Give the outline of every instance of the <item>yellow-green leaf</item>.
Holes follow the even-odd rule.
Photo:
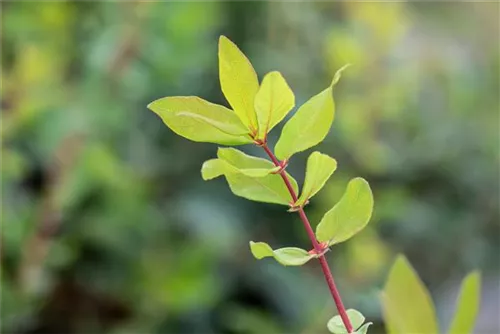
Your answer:
[[[248,155],[243,152],[233,148],[219,148],[217,154],[218,157],[228,162],[233,166],[237,168],[243,174],[247,176],[256,177],[263,177],[280,169],[277,167],[270,161],[265,159],[252,156]]]
[[[350,238],[363,229],[368,223],[372,213],[373,205],[373,198],[371,190],[367,181],[362,178],[355,178],[350,181],[344,194],[340,201],[330,210],[325,214],[316,229],[316,236],[319,242],[323,242],[328,241],[329,245],[340,243]]]
[[[413,333],[426,334],[435,334],[439,332],[434,306],[428,291],[410,264],[404,256],[399,255],[391,269],[381,297],[385,321],[389,334]]]
[[[336,334],[347,334],[348,332],[346,328],[340,315],[336,315],[329,320],[327,324],[327,327],[330,332]],[[353,329],[355,332],[362,325],[366,318],[358,311],[354,309],[347,309],[346,313],[349,319]]]
[[[257,114],[257,118],[259,127],[257,139],[265,139],[270,130],[281,121],[295,105],[295,98],[294,94],[281,74],[281,73],[274,71],[267,74],[264,78],[255,98],[255,110]]]
[[[281,178],[278,174],[270,174],[263,177],[253,177],[245,175],[241,173],[227,173],[225,175],[231,190],[235,195],[255,201],[279,204],[285,205],[289,205],[291,198],[289,193]],[[294,182],[294,187],[297,188],[296,182]]]
[[[304,186],[301,194],[294,206],[302,206],[322,188],[328,179],[333,173],[337,166],[336,160],[328,156],[317,151],[315,151],[308,157]]]
[[[212,159],[208,160],[203,163],[201,171],[203,180],[210,180],[219,176],[223,175],[227,168],[226,164],[223,160],[219,159]]]
[[[472,333],[479,308],[481,284],[481,276],[478,271],[474,271],[466,276],[462,282],[461,288],[457,302],[455,314],[449,328],[448,334],[467,334]]]
[[[167,97],[156,100],[149,104],[148,108],[157,114],[169,128],[177,134],[190,140],[198,142],[209,142],[227,145],[240,145],[254,142],[247,134],[249,132],[233,111],[222,106],[214,104],[195,96],[189,96],[187,97]]]
[[[257,75],[252,65],[246,56],[240,50],[236,45],[225,36],[221,36],[219,40],[219,48],[218,52],[219,58],[219,73],[222,92],[235,112],[244,124],[252,131],[257,131],[257,120],[254,108],[254,100],[259,88],[259,84]]]
[[[228,162],[232,165],[240,169],[272,169],[276,166],[269,160],[252,156],[234,148],[228,147],[220,147],[217,151],[217,157],[218,157]]]
[[[274,166],[270,161],[261,158],[253,157],[235,149],[229,148],[219,148],[218,153],[218,159],[207,160],[202,167],[202,176],[206,181],[224,174],[231,190],[235,195],[256,201],[280,204],[289,205],[291,201],[291,196],[280,175],[271,173],[279,168]],[[295,191],[298,191],[297,182],[288,174],[287,174]]]
[[[275,147],[275,154],[281,160],[289,159],[294,154],[305,150],[318,144],[325,138],[329,131],[334,118],[334,101],[332,93],[332,88],[331,86],[310,99],[300,107],[293,117],[287,122],[283,128],[281,135]]]
[[[315,256],[310,254],[305,250],[294,247],[287,247],[274,250],[266,243],[262,242],[256,242],[250,241],[250,247],[251,251],[255,258],[260,259],[267,257],[274,257],[276,261],[283,265],[288,266],[299,266],[304,264],[308,262],[308,261]]]

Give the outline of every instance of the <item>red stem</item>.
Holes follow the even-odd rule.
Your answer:
[[[347,314],[338,290],[335,284],[334,279],[324,255],[322,255],[318,258],[321,265],[324,276],[340,316],[349,334],[352,333],[353,329]],[[302,207],[298,207],[298,212],[303,224],[317,254],[322,254],[322,249],[317,240],[313,231],[310,223]],[[293,188],[287,175],[284,170],[280,170],[280,174],[291,196],[294,203],[296,202],[298,197]],[[261,145],[277,168],[282,166],[274,154],[266,144]]]

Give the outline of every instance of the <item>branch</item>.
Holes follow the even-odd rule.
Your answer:
[[[347,314],[338,290],[335,284],[334,279],[324,255],[318,257],[323,273],[329,289],[334,301],[339,314],[349,334],[352,333],[353,329]],[[317,240],[313,231],[310,223],[304,211],[302,206],[298,208],[298,212],[311,242],[317,254],[322,254],[322,249]],[[282,168],[279,173],[281,176],[291,196],[294,203],[297,201],[297,195],[292,187],[287,175]],[[261,145],[277,168],[280,167],[284,164],[279,162],[274,154],[265,143]]]

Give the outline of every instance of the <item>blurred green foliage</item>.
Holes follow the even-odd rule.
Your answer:
[[[277,246],[298,245],[307,249],[309,243],[298,219],[278,206],[249,202],[233,196],[222,181],[203,183],[200,174],[201,163],[216,153],[213,145],[188,142],[169,131],[145,105],[162,96],[195,95],[226,106],[217,80],[217,36],[226,34],[248,55],[259,74],[278,69],[287,79],[300,105],[327,85],[338,67],[352,62],[335,91],[337,113],[333,129],[318,149],[336,159],[339,166],[333,178],[306,211],[314,225],[340,196],[350,178],[360,175],[370,181],[375,199],[374,219],[366,230],[346,245],[339,245],[329,258],[346,306],[361,310],[374,325],[370,332],[384,332],[377,296],[395,252],[405,253],[437,300],[438,315],[445,318],[455,302],[446,303],[448,287],[475,267],[484,273],[484,294],[476,331],[482,333],[498,332],[499,289],[499,67],[498,3],[483,3],[175,2],[2,2],[2,121],[2,214],[1,327],[5,333],[125,333],[325,333],[324,323],[332,316],[333,305],[315,263],[297,269],[283,268],[271,261],[255,261],[248,249],[248,240],[266,240]],[[288,167],[292,176],[304,175],[306,152],[296,155]],[[275,143],[280,130],[278,126],[271,134],[270,143]],[[250,146],[247,153],[260,154]]]

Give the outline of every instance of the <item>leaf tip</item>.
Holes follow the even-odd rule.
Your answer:
[[[343,71],[352,65],[352,64],[349,63],[345,65],[338,70],[336,72],[334,76],[330,85],[330,89],[331,88],[338,83],[341,77]]]

